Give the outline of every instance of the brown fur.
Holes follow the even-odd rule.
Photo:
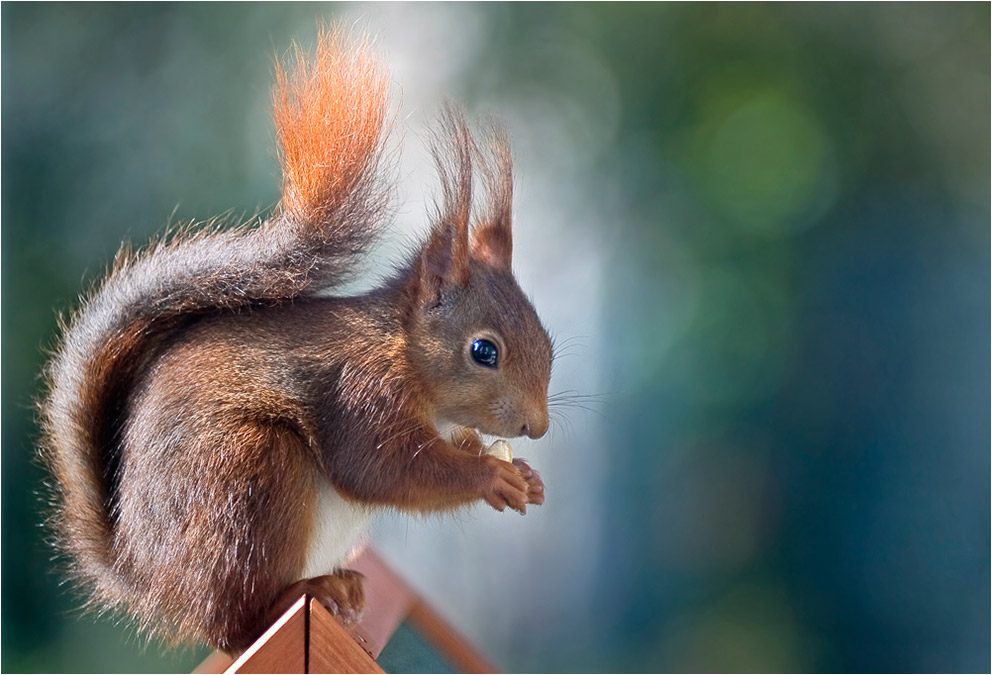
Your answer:
[[[246,647],[302,588],[345,618],[354,618],[362,606],[361,580],[344,569],[324,578],[300,579],[313,531],[318,481],[323,476],[348,500],[418,511],[445,509],[481,499],[500,510],[544,502],[543,483],[524,461],[505,462],[485,455],[477,430],[502,436],[542,435],[547,427],[547,390],[552,355],[550,339],[511,273],[512,174],[505,135],[493,131],[486,151],[476,147],[462,117],[452,107],[446,111],[436,151],[442,182],[442,203],[427,240],[383,287],[360,297],[315,298],[312,292],[345,279],[380,228],[389,195],[381,178],[386,81],[364,46],[349,50],[340,34],[321,35],[313,66],[298,52],[295,72],[278,71],[274,102],[284,175],[284,196],[277,215],[256,228],[182,234],[136,255],[124,249],[109,275],[63,329],[62,339],[47,371],[48,391],[40,406],[44,432],[42,451],[58,484],[54,526],[77,580],[90,592],[94,607],[122,609],[138,618],[142,630],[175,641],[203,641],[231,652]],[[490,370],[471,361],[470,344],[483,337],[500,347],[500,367]],[[476,166],[487,181],[488,209],[471,227],[472,184]],[[453,444],[437,436],[438,419],[465,426]]]

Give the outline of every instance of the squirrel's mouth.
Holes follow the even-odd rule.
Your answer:
[[[476,432],[482,436],[484,443],[492,439],[484,449],[483,454],[489,454],[509,462],[513,459],[512,447],[506,439],[496,437],[483,431],[444,420],[435,420],[435,426],[439,436],[458,447],[474,454],[479,454],[477,449],[470,449],[465,445],[459,443],[459,439],[467,432]]]

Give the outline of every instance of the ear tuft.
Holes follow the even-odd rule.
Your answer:
[[[469,226],[472,201],[473,165],[474,144],[463,113],[451,103],[447,103],[443,110],[439,126],[432,139],[431,148],[436,163],[441,184],[442,203],[439,209],[436,221],[441,228],[451,228],[448,238],[450,246],[450,273],[461,282],[467,277],[469,252]]]
[[[435,160],[441,185],[441,198],[430,235],[420,251],[418,269],[419,295],[423,303],[433,304],[444,287],[466,284],[469,274],[469,229],[472,195],[474,145],[462,112],[449,102],[444,107],[439,124],[431,139],[431,150]]]
[[[506,133],[498,124],[492,123],[488,132],[486,150],[481,150],[473,141],[463,113],[449,102],[444,108],[438,128],[432,138],[431,147],[437,166],[441,187],[441,199],[430,236],[421,249],[417,271],[421,301],[429,305],[436,302],[443,288],[463,285],[468,282],[470,257],[496,268],[510,270],[512,253],[512,161]],[[474,227],[470,244],[469,229],[471,213],[474,164],[478,166],[485,182],[487,198],[486,211]]]
[[[486,212],[473,232],[471,251],[473,256],[497,268],[510,270],[512,258],[512,203],[513,191],[512,158],[506,133],[502,126],[494,122],[490,127],[486,152],[475,150],[485,182],[488,201]]]

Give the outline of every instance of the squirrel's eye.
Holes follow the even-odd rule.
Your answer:
[[[488,340],[482,339],[473,342],[471,349],[472,359],[481,365],[492,368],[496,368],[498,360],[498,350],[495,344]]]

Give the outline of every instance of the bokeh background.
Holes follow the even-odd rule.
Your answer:
[[[188,671],[204,651],[166,652],[141,640],[125,624],[78,615],[78,603],[53,572],[40,523],[42,472],[33,462],[32,400],[57,317],[104,268],[123,239],[142,242],[167,224],[229,212],[236,218],[271,208],[278,198],[278,168],[268,110],[273,57],[314,39],[318,20],[337,20],[375,34],[396,89],[396,143],[402,145],[394,231],[381,248],[386,262],[422,233],[434,179],[422,139],[444,96],[507,121],[517,156],[515,269],[563,347],[551,390],[577,393],[547,438],[515,448],[543,472],[549,503],[522,518],[478,509],[430,520],[383,515],[372,538],[400,571],[505,669],[530,671],[988,671],[990,667],[990,16],[989,4],[556,4],[552,5],[2,4],[2,667],[4,671]]]

